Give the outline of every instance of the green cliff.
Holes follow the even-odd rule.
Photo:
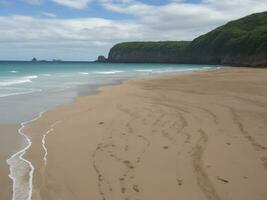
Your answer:
[[[242,66],[267,66],[267,12],[264,12],[251,15],[235,21],[230,22],[208,33],[197,38],[190,42],[182,41],[150,42],[135,42],[121,43],[116,45],[109,51],[108,62],[144,63],[184,63],[197,64],[201,63],[206,64],[224,64]]]
[[[163,42],[135,42],[121,43],[114,46],[110,51],[109,55],[108,60],[114,62],[130,62],[157,63],[174,63],[181,62],[185,57],[185,50],[190,43],[185,41],[167,41]]]

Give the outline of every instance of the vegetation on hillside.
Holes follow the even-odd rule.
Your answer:
[[[225,25],[218,28],[204,35],[199,37],[192,41],[190,45],[190,52],[198,57],[198,54],[205,56],[203,59],[212,59],[220,61],[225,57],[234,56],[248,57],[253,56],[267,55],[267,12],[258,14],[254,14],[244,18],[234,21],[230,22]]]
[[[183,41],[149,42],[133,42],[121,43],[114,46],[110,51],[108,60],[111,62],[147,62],[156,63],[154,62],[163,63],[195,63],[218,64],[246,65],[253,66],[267,66],[267,12],[264,12],[251,15],[241,19],[231,22],[195,39],[191,42]]]
[[[114,46],[111,50],[109,54],[109,58],[113,58],[111,59],[115,61],[128,62],[137,62],[166,63],[173,63],[177,62],[180,57],[181,60],[181,57],[185,51],[186,47],[190,44],[190,42],[184,41],[165,41],[163,42],[131,42],[121,43]]]

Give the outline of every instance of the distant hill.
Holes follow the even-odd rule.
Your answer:
[[[197,38],[190,42],[188,41],[177,41],[155,42],[130,42],[117,44],[109,51],[108,62],[144,63],[179,63],[202,64],[221,64],[241,66],[262,66],[267,67],[267,12],[264,12],[251,15],[228,23],[208,33]]]

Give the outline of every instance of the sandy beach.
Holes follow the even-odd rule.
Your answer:
[[[80,97],[73,103],[59,107],[53,111],[44,114],[42,118],[29,124],[24,130],[32,139],[33,144],[25,156],[32,163],[35,168],[33,180],[33,200],[71,200],[75,199],[110,200],[173,200],[177,199],[194,200],[267,200],[267,73],[266,69],[227,68],[220,70],[194,73],[190,74],[128,81],[120,85],[101,88],[98,94],[90,96]]]

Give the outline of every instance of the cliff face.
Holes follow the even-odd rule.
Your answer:
[[[230,22],[208,33],[197,38],[191,42],[135,42],[123,43],[115,45],[110,51],[108,59],[109,62],[152,63],[169,63],[212,64],[224,64],[242,66],[267,66],[267,12],[254,14],[238,20]]]
[[[116,62],[137,63],[169,63],[186,62],[186,56],[184,53],[186,48],[190,42],[183,41],[177,42],[168,41],[166,42],[135,42],[123,43],[115,45],[110,51],[108,59],[111,62]]]
[[[107,62],[107,58],[106,60],[105,56],[101,56],[103,55],[99,56],[98,56],[97,60],[94,62],[103,62],[101,63],[106,62]]]

